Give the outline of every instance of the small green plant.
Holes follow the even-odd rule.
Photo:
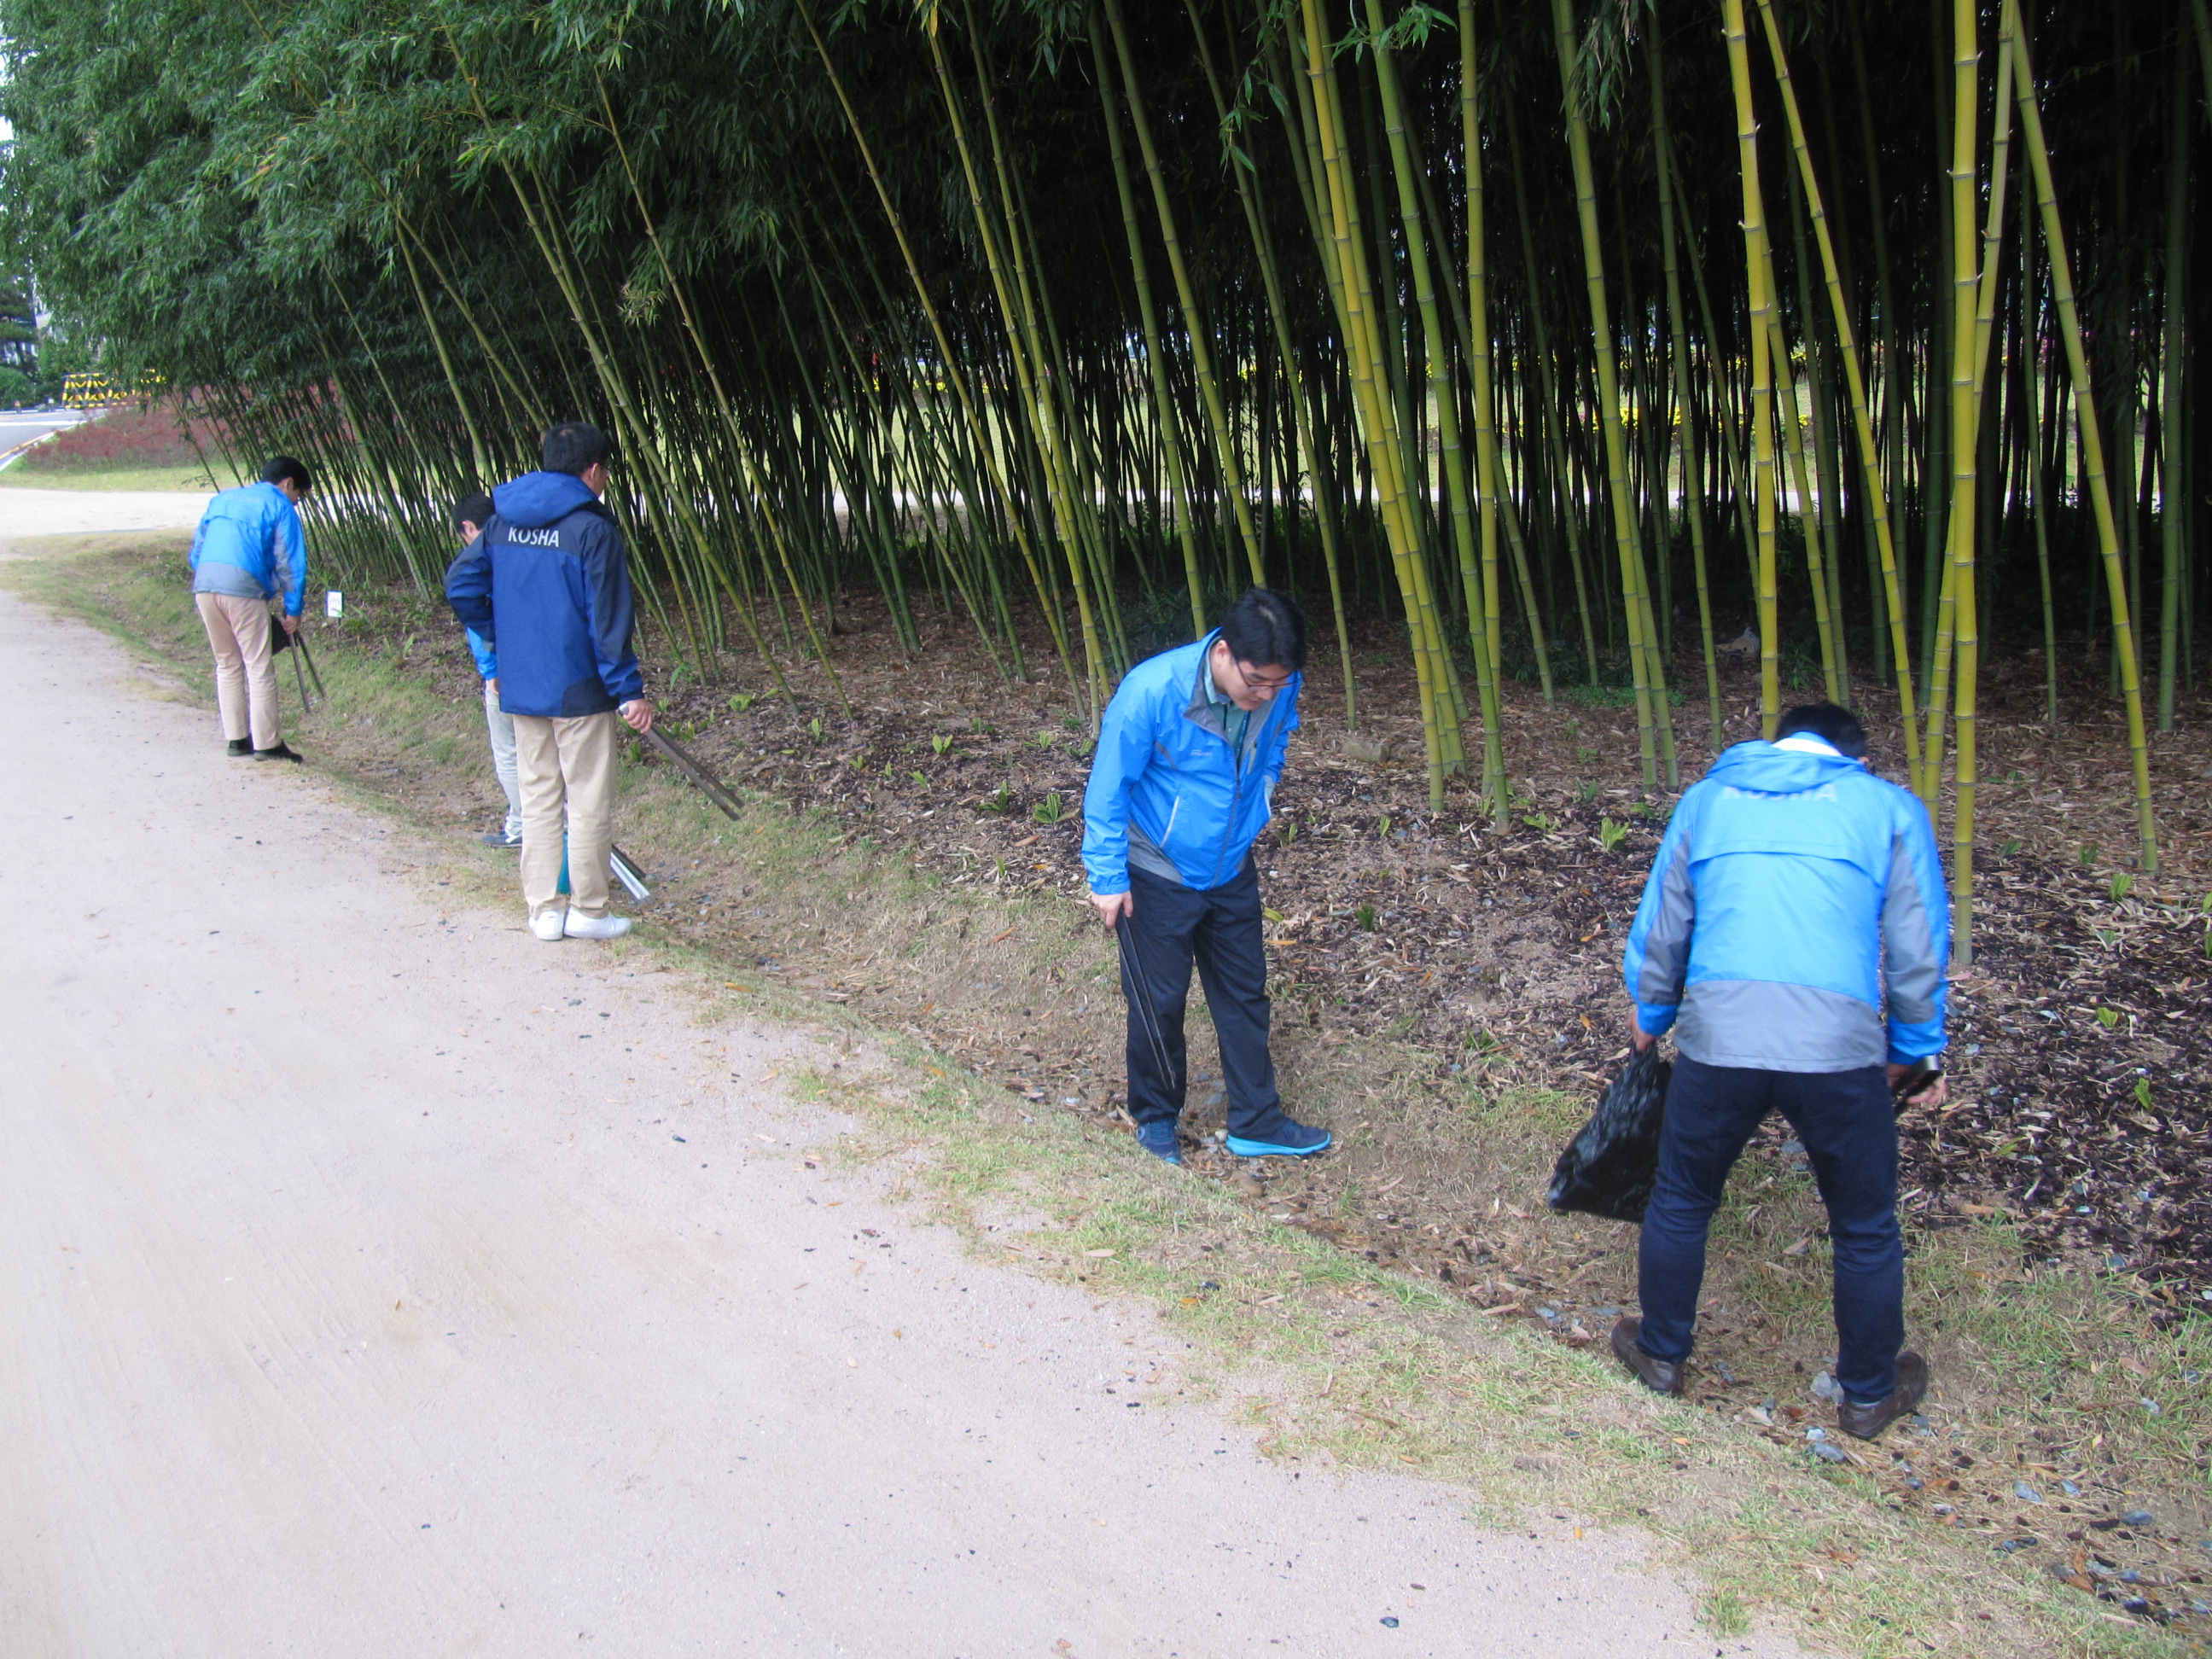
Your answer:
[[[1575,750],[1576,761],[1581,764],[1589,764],[1598,758],[1596,749],[1586,744],[1577,744]]]
[[[1003,782],[997,790],[986,797],[979,803],[983,811],[1004,815],[1010,810],[1012,800],[1010,786]]]
[[[1032,740],[1035,746],[1041,750],[1049,750],[1056,740],[1058,734],[1050,729],[1043,729],[1037,732]]]
[[[932,737],[931,743],[933,752],[940,757],[946,755],[952,749],[954,739],[948,734],[939,734]]]
[[[2200,914],[2212,917],[2212,892],[2208,892],[2200,902]]]
[[[1534,813],[1524,815],[1522,821],[1528,826],[1543,833],[1549,833],[1554,825],[1548,813],[1539,811]]]
[[[1626,837],[1628,826],[1617,823],[1609,817],[1603,817],[1601,821],[1597,839],[1602,849],[1608,853],[1615,849]]]
[[[1743,1602],[1735,1595],[1723,1592],[1715,1594],[1707,1600],[1704,1610],[1705,1618],[1717,1636],[1725,1638],[1739,1638],[1747,1634],[1751,1627],[1750,1617]]]
[[[736,694],[728,698],[728,706],[732,712],[737,714],[744,714],[757,699],[750,694]]]
[[[910,778],[918,786],[927,787],[929,781],[924,773],[918,770],[912,770],[909,774]]]
[[[1386,837],[1390,834],[1392,820],[1389,815],[1384,815],[1380,817],[1377,835]]]
[[[1002,884],[1006,881],[1007,875],[1006,863],[1003,856],[994,857],[994,879]]]
[[[1577,803],[1586,805],[1595,800],[1598,792],[1598,786],[1595,781],[1585,781],[1577,784],[1575,793]]]
[[[1070,753],[1078,759],[1087,758],[1097,746],[1090,739],[1082,739],[1070,745]]]
[[[1058,792],[1048,793],[1033,809],[1033,817],[1036,823],[1047,826],[1056,824],[1061,821],[1065,811],[1062,798]]]
[[[2152,1093],[2150,1085],[2147,1078],[2138,1076],[2133,1086],[2133,1092],[2137,1103],[2148,1111],[2152,1106]]]
[[[895,764],[892,761],[887,759],[883,769],[882,776],[887,780],[895,778],[896,775]]]
[[[2116,872],[2111,878],[2108,887],[2109,895],[2115,901],[2124,899],[2131,892],[2134,884],[2134,878],[2127,872]]]
[[[2002,843],[2000,849],[2000,857],[2010,857],[2023,850],[2026,845],[2024,841],[2014,838],[2008,838]]]
[[[1295,842],[1301,830],[1297,821],[1286,818],[1275,827],[1279,844],[1286,848]]]
[[[1284,914],[1272,908],[1263,906],[1263,917],[1270,922],[1281,923],[1286,920]]]
[[[848,763],[851,769],[857,771],[865,769],[866,763],[865,756],[857,753],[849,757]]]
[[[2094,841],[2080,844],[2077,854],[2077,861],[2081,867],[2087,868],[2096,861],[2100,844]]]
[[[1357,908],[1354,915],[1355,925],[1362,931],[1373,932],[1376,927],[1376,911],[1371,904],[1363,903]]]
[[[817,717],[811,720],[807,728],[811,735],[815,740],[819,741],[823,734],[823,727],[820,719]]]
[[[2109,1030],[2117,1026],[2121,1018],[2119,1012],[2112,1008],[2101,1006],[2095,1010],[2095,1016],[2101,1024]]]
[[[974,734],[986,736],[992,735],[994,729],[981,715],[970,717],[970,728]]]
[[[1062,717],[1061,725],[1069,732],[1080,732],[1084,728],[1083,723],[1079,718],[1073,714]]]
[[[2116,930],[2102,928],[2094,928],[2093,933],[2101,945],[2108,949],[2116,945],[2120,936]]]

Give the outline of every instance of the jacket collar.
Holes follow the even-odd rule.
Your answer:
[[[1220,636],[1219,629],[1209,633],[1199,644],[1196,672],[1192,679],[1189,699],[1184,710],[1184,716],[1227,743],[1229,735],[1221,711],[1207,693],[1207,679],[1210,673],[1210,653],[1213,644]]]

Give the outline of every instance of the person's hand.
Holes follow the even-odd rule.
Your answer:
[[[1940,1108],[1948,1102],[1948,1078],[1939,1073],[1931,1084],[1918,1093],[1907,1097],[1905,1104],[1930,1109]],[[1912,1068],[1908,1066],[1892,1064],[1887,1066],[1887,1080],[1893,1092]]]
[[[1093,892],[1089,896],[1104,927],[1110,931],[1115,929],[1119,918],[1133,914],[1133,894],[1125,891],[1118,894],[1103,895]]]
[[[649,701],[641,697],[621,705],[619,712],[623,720],[635,730],[641,734],[650,732],[653,723],[653,709]]]
[[[1639,1016],[1632,1011],[1631,1018],[1631,1037],[1632,1048],[1635,1053],[1641,1054],[1650,1048],[1658,1039],[1641,1028]]]
[[[296,635],[300,624],[300,617],[289,614],[285,614],[281,617],[282,625],[288,635]]]
[[[495,675],[486,679],[484,683],[488,690],[496,696],[498,688],[498,679]]]

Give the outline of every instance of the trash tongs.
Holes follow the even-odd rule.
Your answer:
[[[733,821],[742,821],[742,808],[726,787],[678,743],[653,728],[641,734],[646,741],[664,755],[690,782]]]

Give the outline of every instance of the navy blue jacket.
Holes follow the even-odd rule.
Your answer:
[[[606,712],[643,696],[642,676],[631,645],[634,605],[622,540],[609,509],[573,474],[536,471],[494,490],[494,514],[447,572],[446,597],[461,623],[495,650],[501,706],[511,715],[566,719]]]
[[[1820,1073],[1917,1060],[1943,1048],[1950,916],[1929,814],[1915,797],[1814,739],[1734,744],[1678,802],[1629,936],[1623,969],[1642,1030],[1657,1036],[1674,1025],[1680,1052],[1709,1066]]]

